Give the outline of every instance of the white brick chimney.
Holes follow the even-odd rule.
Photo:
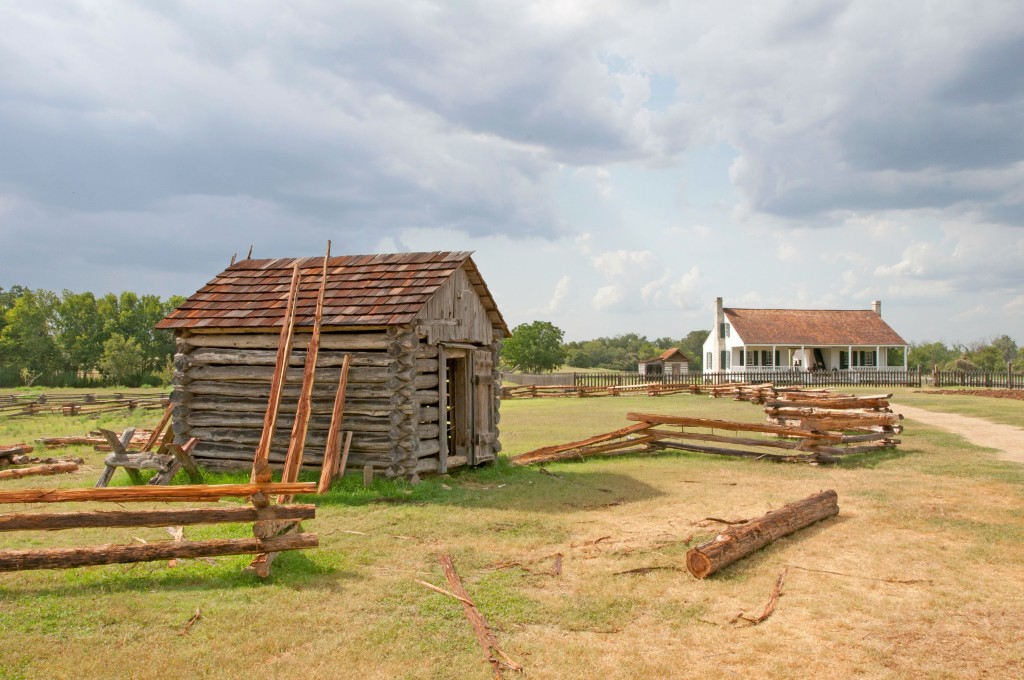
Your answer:
[[[877,315],[881,316],[881,304],[882,304],[880,300],[876,300],[872,302],[872,309]]]

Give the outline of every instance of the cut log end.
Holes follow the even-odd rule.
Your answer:
[[[711,560],[697,549],[692,549],[687,552],[686,561],[688,571],[697,579],[703,579],[709,575],[712,571],[713,566]]]

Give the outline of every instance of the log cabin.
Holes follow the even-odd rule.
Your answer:
[[[425,252],[329,257],[320,339],[304,465],[318,466],[322,462],[343,356],[351,356],[341,429],[353,433],[347,467],[370,467],[389,476],[414,479],[421,474],[492,462],[499,450],[498,351],[509,330],[469,252]],[[192,455],[207,468],[250,467],[261,434],[294,265],[298,265],[301,275],[294,342],[270,454],[271,465],[283,464],[300,391],[306,348],[309,344],[324,264],[323,256],[297,259],[248,259],[232,264],[159,322],[156,328],[173,330],[176,340],[173,393],[173,431],[177,442],[199,439]]]
[[[785,370],[812,371],[818,370],[855,371],[873,371],[889,368],[906,370],[907,342],[881,316],[881,301],[873,301],[871,309],[849,310],[764,309],[723,307],[723,298],[715,298],[715,316],[712,330],[704,344],[705,372],[733,372]],[[889,366],[888,350],[892,348],[902,349],[902,366]]]

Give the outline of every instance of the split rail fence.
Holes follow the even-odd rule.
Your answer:
[[[678,375],[648,375],[624,372],[573,372],[542,374],[502,373],[502,381],[507,384],[524,386],[528,385],[558,387],[594,388],[644,386],[656,384],[666,386],[699,386],[735,383],[772,383],[779,386],[837,387],[922,387],[922,374],[920,369],[908,370],[880,369],[873,370],[815,371],[775,370],[710,373],[695,372]]]

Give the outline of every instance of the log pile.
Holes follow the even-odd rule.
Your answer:
[[[693,385],[662,383],[647,383],[638,385],[600,386],[553,385],[549,386],[532,385],[506,386],[501,388],[501,399],[578,397],[578,398],[629,395],[635,395],[657,396],[682,393],[700,394],[703,386]]]
[[[794,393],[780,394],[776,399],[765,402],[764,411],[769,422],[804,429],[843,432],[845,444],[860,444],[846,448],[842,453],[864,453],[897,446],[901,442],[894,437],[903,431],[903,415],[893,413],[890,407],[891,394],[862,396],[820,392],[816,393]]]

